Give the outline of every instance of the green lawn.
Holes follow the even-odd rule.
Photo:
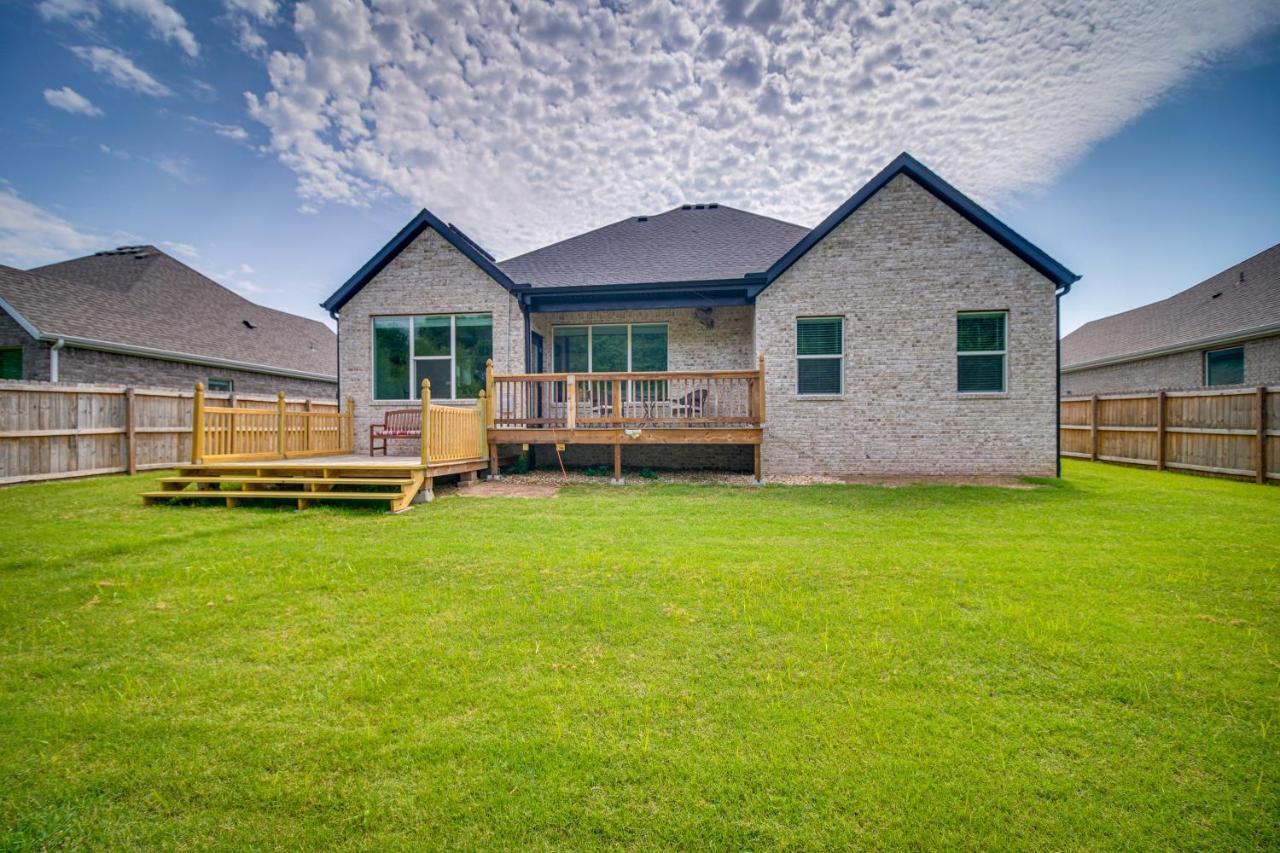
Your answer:
[[[775,847],[1277,848],[1280,839],[1280,488],[1068,462],[1065,479],[1026,490],[976,488],[577,486],[547,500],[443,498],[398,517],[359,508],[277,509],[143,506],[135,495],[154,479],[107,478],[0,489],[0,848],[65,847]]]

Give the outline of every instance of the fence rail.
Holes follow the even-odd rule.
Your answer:
[[[193,396],[194,415],[192,424],[190,461],[194,464],[221,462],[267,460],[350,453],[354,445],[354,402],[348,397],[346,410],[315,411],[308,407],[302,410],[291,410],[283,391],[278,394],[273,407],[209,406],[203,385],[196,384]]]
[[[194,392],[159,388],[0,381],[0,484],[168,468],[191,460]],[[275,415],[279,397],[211,392],[204,397],[211,408],[235,410],[237,420],[259,411]],[[313,426],[327,415],[335,418],[339,407],[335,401],[286,398],[286,410],[294,414],[311,410]]]
[[[1280,387],[1260,387],[1252,389],[1102,395],[1064,398],[1060,401],[1060,442],[1062,456],[1219,475],[1251,478],[1260,483],[1280,479]]]
[[[491,407],[490,426],[497,428],[529,428],[582,429],[642,426],[671,428],[690,427],[752,427],[764,423],[763,366],[762,358],[757,370],[700,372],[648,372],[525,374],[493,374],[491,368],[486,383]]]

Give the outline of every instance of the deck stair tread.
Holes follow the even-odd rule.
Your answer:
[[[174,484],[246,483],[251,484],[288,484],[371,485],[402,486],[412,482],[412,478],[408,476],[396,478],[386,477],[357,477],[335,476],[326,477],[281,475],[277,476],[265,476],[228,474],[220,476],[182,476],[162,478],[161,483]]]
[[[170,499],[257,499],[356,500],[387,501],[402,498],[402,492],[348,492],[326,491],[257,491],[235,490],[175,490],[171,491],[153,491],[140,493],[143,498]]]

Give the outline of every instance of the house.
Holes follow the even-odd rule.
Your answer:
[[[1056,469],[1058,299],[1078,277],[904,153],[817,226],[809,229],[717,204],[687,204],[664,213],[627,219],[499,263],[458,229],[423,210],[323,304],[339,323],[339,376],[343,394],[355,397],[357,450],[367,450],[368,430],[391,410],[413,405],[426,378],[432,399],[469,405],[484,392],[491,445],[542,448],[539,463],[595,464],[622,457],[633,466],[713,466],[756,471],[757,477],[792,473],[860,476],[1053,475]]]
[[[190,388],[199,381],[212,391],[274,394],[282,390],[293,396],[336,399],[336,335],[323,324],[252,303],[152,246],[127,246],[26,271],[0,265],[0,378],[58,382],[97,383]]]
[[[1062,339],[1062,390],[1063,396],[1158,390],[1193,390],[1205,388],[1280,384],[1280,243],[1169,298],[1085,324]]]

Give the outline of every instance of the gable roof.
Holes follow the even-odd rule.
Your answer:
[[[434,229],[532,310],[594,310],[607,308],[668,307],[685,304],[746,304],[898,174],[905,174],[1052,281],[1064,294],[1079,277],[1057,262],[904,152],[813,230],[719,204],[685,205],[658,215],[632,217],[495,264],[492,258],[461,232],[424,209],[322,305],[333,314],[427,227]]]
[[[446,224],[424,207],[415,217],[321,305],[334,316],[355,294],[421,234],[429,228],[435,231],[509,292],[515,290],[515,284],[494,262],[493,258],[453,224]]]
[[[1087,323],[1063,338],[1061,345],[1063,371],[1131,360],[1270,334],[1280,334],[1280,243],[1256,255],[1164,300]]]
[[[0,305],[37,339],[51,341],[61,338],[74,345],[321,380],[336,380],[336,336],[325,324],[252,303],[152,246],[132,246],[24,271],[0,265]]]
[[[1024,238],[908,154],[903,152],[771,266],[767,272],[767,279],[772,282],[894,178],[901,174],[908,175],[921,186],[1061,288],[1067,289],[1080,278]]]
[[[808,233],[805,227],[718,204],[685,205],[656,215],[631,217],[501,262],[499,266],[515,281],[535,287],[555,287],[733,279],[762,271]]]

